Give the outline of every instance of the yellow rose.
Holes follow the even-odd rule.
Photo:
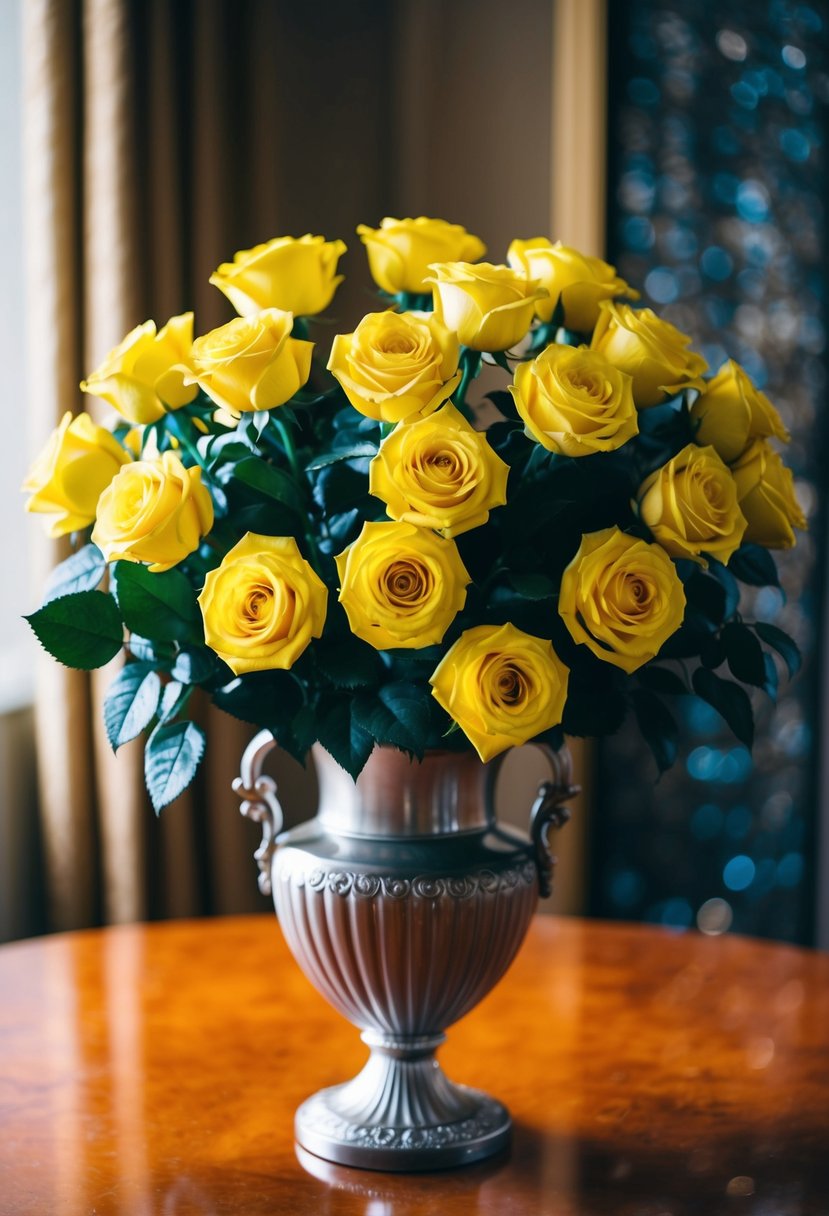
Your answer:
[[[713,447],[700,447],[690,444],[644,481],[638,492],[639,514],[658,542],[671,556],[690,559],[706,565],[702,555],[707,554],[726,564],[742,541],[746,528],[746,520],[738,502],[737,486],[734,478]]]
[[[550,322],[559,300],[563,309],[563,324],[570,330],[586,333],[593,329],[598,318],[600,301],[621,296],[637,300],[640,295],[618,276],[615,268],[597,257],[583,254],[559,242],[554,244],[545,238],[540,237],[527,240],[514,240],[509,246],[507,260],[510,266],[523,272],[528,279],[538,280],[549,292],[549,297],[536,303],[535,312],[542,322]]]
[[[424,416],[431,413],[450,396],[460,380],[458,366],[460,350],[456,336],[448,331],[433,314],[388,312],[368,314],[352,334],[335,336],[327,366],[342,387],[351,404],[364,415],[388,423],[394,423],[413,416]]]
[[[168,409],[176,409],[192,401],[197,393],[197,387],[191,387],[193,312],[171,318],[158,333],[154,322],[150,320],[132,330],[89,377],[79,385],[82,391],[104,400],[130,421],[139,425],[153,422],[161,418]]]
[[[740,458],[731,468],[741,509],[747,521],[744,540],[775,549],[792,548],[796,542],[793,527],[804,530],[808,527],[804,513],[796,497],[791,470],[784,465],[778,453],[767,442],[758,439],[752,442]]]
[[[509,267],[482,263],[449,262],[431,265],[432,275],[426,280],[433,285],[434,307],[436,313],[449,330],[456,332],[461,343],[474,350],[497,352],[511,348],[526,335],[531,326],[536,303],[547,295],[546,290]]]
[[[130,461],[130,456],[108,430],[96,425],[85,412],[74,418],[67,412],[32,465],[21,488],[31,495],[26,504],[26,511],[53,516],[47,523],[48,536],[56,537],[85,528],[94,522],[99,498],[123,465]]]
[[[573,457],[617,449],[638,433],[637,412],[633,401],[631,377],[614,366],[600,353],[583,346],[577,349],[570,346],[551,344],[534,361],[519,363],[515,373],[515,383],[510,388],[517,409],[530,435],[550,451]]]
[[[313,640],[321,635],[325,622],[328,592],[325,586],[301,554],[293,537],[276,537],[247,533],[224,557],[219,567],[209,572],[199,602],[203,618],[206,644],[238,675],[253,671],[290,668]]]
[[[235,418],[245,412],[269,410],[285,403],[305,384],[310,374],[313,343],[291,337],[293,318],[291,313],[272,308],[246,318],[240,317],[196,339],[192,351],[195,370],[191,381],[199,384],[212,400]]]
[[[635,310],[628,305],[603,300],[599,307],[599,316],[591,341],[591,347],[605,355],[610,362],[633,377],[633,394],[637,407],[641,409],[656,405],[685,388],[704,388],[702,374],[708,367],[701,355],[688,350],[690,339],[669,322],[660,318],[650,309]]]
[[[525,633],[509,623],[500,626],[482,625],[466,630],[448,651],[431,677],[434,697],[465,733],[484,762],[508,748],[519,746],[561,722],[567,694],[569,671],[554,652],[551,642]]]
[[[484,435],[473,428],[450,402],[428,418],[398,425],[382,442],[379,452],[370,464],[370,492],[385,502],[389,514],[393,519],[441,532],[444,537],[453,537],[486,523],[491,509],[506,502],[506,487],[509,467],[491,448]]]
[[[572,637],[577,643],[584,644],[599,658],[631,673],[656,656],[663,645],[683,623],[686,601],[684,589],[673,563],[661,547],[625,534],[616,526],[583,536],[579,550],[563,574],[560,591],[559,611]]]
[[[336,559],[341,585],[340,597],[353,633],[379,650],[399,648],[418,649],[440,642],[451,622],[464,605],[470,577],[461,560],[455,543],[407,523],[367,522],[356,540]]]
[[[728,465],[738,459],[753,439],[773,436],[788,443],[790,437],[777,411],[764,393],[756,389],[742,367],[731,359],[721,367],[716,376],[705,384],[704,391],[691,408],[691,416],[699,424],[695,438],[699,444],[713,446]]]
[[[405,293],[424,293],[429,291],[427,276],[431,263],[446,261],[475,261],[486,253],[486,247],[479,238],[470,234],[461,226],[441,220],[422,217],[400,220],[387,217],[382,220],[379,230],[363,225],[358,226],[357,232],[366,247],[372,276],[379,287],[390,294]]]
[[[177,456],[171,452],[166,452],[154,461],[138,461],[125,465],[100,496],[92,540],[100,548],[108,562],[123,560],[148,564],[152,572],[165,571],[176,565],[198,548],[202,536],[211,530],[214,517],[212,499],[202,483],[200,468],[185,468]]]
[[[264,309],[276,308],[297,316],[313,316],[326,309],[343,277],[336,275],[337,261],[346,251],[346,245],[340,240],[329,242],[324,237],[307,234],[298,239],[287,237],[276,238],[251,249],[237,252],[232,263],[222,263],[208,280],[226,295],[238,313],[244,317],[254,315]]]

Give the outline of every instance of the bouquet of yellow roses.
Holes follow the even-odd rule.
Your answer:
[[[483,760],[528,741],[613,732],[633,712],[662,770],[675,759],[678,731],[667,701],[695,693],[716,708],[744,744],[752,745],[753,715],[745,684],[775,695],[778,674],[769,647],[794,671],[800,659],[794,642],[773,624],[742,619],[739,585],[778,582],[770,549],[791,547],[804,523],[790,473],[769,441],[789,438],[777,411],[733,361],[706,380],[706,363],[672,324],[627,302],[638,297],[609,264],[545,239],[513,240],[504,266],[483,262],[484,244],[460,226],[421,217],[358,228],[382,300],[320,360],[309,330],[336,292],[344,243],[313,236],[279,238],[235,256],[210,277],[240,316],[193,341],[193,313],[137,326],[80,387],[117,411],[112,428],[67,413],[25,481],[29,510],[47,515],[51,535],[72,534],[74,550],[50,578],[44,605],[27,619],[45,649],[68,666],[91,670],[127,654],[104,703],[107,733],[114,748],[146,731],[145,780],[157,811],[191,782],[206,746],[202,730],[185,715],[196,686],[229,714],[270,730],[301,761],[316,740],[355,778],[375,745],[391,745],[419,758],[428,748],[475,749]],[[502,370],[506,387],[489,393],[490,426],[484,431],[468,398],[483,363]]]

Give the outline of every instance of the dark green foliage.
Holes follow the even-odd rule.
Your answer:
[[[56,659],[67,666],[89,671],[104,666],[118,653],[123,644],[123,625],[116,605],[110,595],[96,590],[86,590],[51,599],[43,607],[26,618],[42,646]]]

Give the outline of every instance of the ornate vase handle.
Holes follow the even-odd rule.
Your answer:
[[[572,784],[572,764],[570,754],[566,747],[556,751],[544,745],[537,745],[549,759],[554,779],[541,783],[530,813],[530,835],[535,848],[539,882],[539,896],[547,899],[552,893],[553,874],[556,861],[549,844],[549,832],[551,828],[560,829],[571,818],[571,811],[563,804],[580,792],[580,786]]]
[[[266,757],[276,744],[273,734],[267,729],[260,732],[251,740],[242,757],[239,776],[233,780],[233,790],[242,799],[241,814],[262,825],[262,840],[254,855],[259,868],[258,887],[263,894],[270,895],[272,891],[271,876],[271,861],[276,849],[276,838],[281,830],[283,822],[283,812],[277,797],[276,783],[270,776],[262,774],[262,768]]]

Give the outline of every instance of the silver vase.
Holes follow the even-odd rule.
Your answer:
[[[321,795],[315,819],[281,835],[282,816],[273,779],[262,774],[263,760],[275,743],[270,731],[262,731],[247,747],[234,788],[243,800],[242,813],[262,823],[264,838],[256,854],[261,891],[271,893],[286,941],[306,976],[333,1006],[360,1029],[371,1056],[354,1079],[312,1095],[296,1111],[295,1132],[298,1143],[309,1152],[335,1163],[380,1170],[413,1171],[460,1165],[497,1153],[508,1141],[512,1121],[499,1100],[449,1080],[434,1056],[447,1028],[474,1007],[504,974],[522,943],[540,896],[549,896],[554,862],[546,840],[550,827],[560,827],[570,815],[562,804],[574,794],[567,751],[549,752],[554,779],[542,785],[530,813],[530,835],[496,824],[492,799],[499,761],[483,764],[471,753],[431,751],[418,763],[393,748],[376,747],[356,782],[319,746],[313,748]]]

